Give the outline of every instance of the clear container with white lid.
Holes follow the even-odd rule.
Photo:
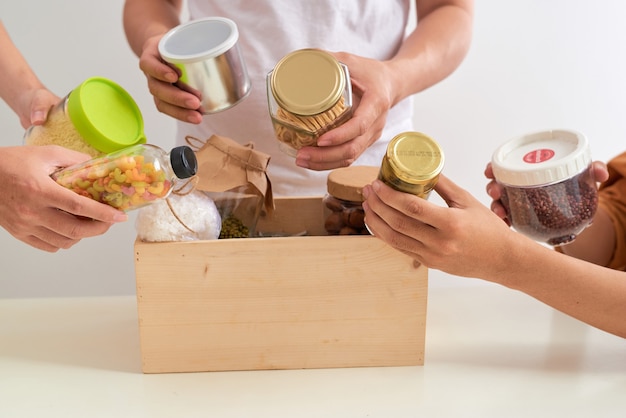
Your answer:
[[[588,226],[592,223],[598,205],[597,186],[591,166],[592,162],[590,147],[586,136],[576,131],[564,130],[546,130],[517,137],[501,145],[492,155],[492,166],[495,180],[503,187],[502,202],[512,227],[532,239],[554,246],[566,244],[572,241]]]

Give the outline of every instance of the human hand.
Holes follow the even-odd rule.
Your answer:
[[[125,221],[128,215],[111,207],[75,193],[57,184],[50,176],[57,169],[82,162],[88,159],[87,155],[57,146],[21,146],[0,148],[0,175],[3,179],[3,199],[0,199],[0,225],[16,238],[36,248],[50,252],[69,248],[84,238],[104,234],[114,223]]]
[[[349,68],[353,95],[353,114],[352,118],[340,126],[325,133],[318,140],[317,147],[305,147],[299,150],[296,156],[296,165],[315,170],[327,170],[351,165],[367,148],[380,138],[384,127],[388,111],[393,106],[391,77],[386,63],[343,52],[331,53]]]
[[[492,198],[491,209],[494,213],[502,219],[510,226],[510,222],[507,217],[506,212],[501,200],[503,188],[500,184],[496,182],[493,172],[492,164],[488,163],[484,172],[485,177],[490,180],[486,187],[487,194]],[[591,168],[596,182],[601,183],[607,181],[609,176],[607,167],[605,163],[598,161],[594,161]]]
[[[396,191],[378,180],[363,188],[365,219],[368,227],[374,235],[398,250],[408,255],[428,267],[438,269],[454,275],[485,278],[492,277],[503,269],[516,239],[525,239],[514,232],[492,212],[469,193],[455,184],[442,174],[435,189],[449,207],[442,207],[413,195]]]
[[[178,69],[164,62],[159,53],[158,48],[158,44],[162,36],[160,35],[149,38],[145,43],[140,58],[139,66],[144,73],[147,79],[149,91],[153,96],[156,107],[161,112],[182,121],[197,124],[202,123],[202,114],[199,110],[201,103],[199,97],[189,92],[184,90],[177,85],[180,75]]]
[[[18,104],[17,113],[20,118],[20,122],[23,128],[26,129],[32,125],[40,125],[45,122],[50,108],[57,104],[60,100],[60,98],[45,88],[38,88],[27,92],[20,96],[20,100]]]

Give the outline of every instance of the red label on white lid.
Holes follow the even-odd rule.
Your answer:
[[[524,162],[532,164],[544,162],[550,160],[555,154],[554,150],[550,149],[537,149],[532,151],[531,151],[524,155],[523,160]]]

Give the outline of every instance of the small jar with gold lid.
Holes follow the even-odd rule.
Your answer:
[[[323,200],[328,213],[325,219],[325,229],[329,235],[365,235],[369,234],[364,220],[365,216],[362,204],[364,200],[362,192],[363,187],[373,182],[377,177],[379,168],[374,166],[350,166],[332,170],[329,174],[327,180],[327,193]]]
[[[385,155],[382,160],[378,178],[391,187],[399,191],[416,195],[426,200],[437,182],[444,165],[444,155],[438,143],[431,138],[419,132],[406,132],[395,136],[390,142]]]
[[[270,116],[281,150],[292,156],[303,146],[317,146],[317,139],[324,133],[346,122],[352,115],[352,98],[351,85],[348,68],[327,52],[315,49],[301,49],[284,56],[267,76],[267,92]]]

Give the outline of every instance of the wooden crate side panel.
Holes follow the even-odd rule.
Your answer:
[[[136,243],[137,294],[145,372],[354,366],[367,365],[423,364],[427,284],[426,268],[416,268],[411,260],[372,237],[302,237],[235,240],[195,243]]]

